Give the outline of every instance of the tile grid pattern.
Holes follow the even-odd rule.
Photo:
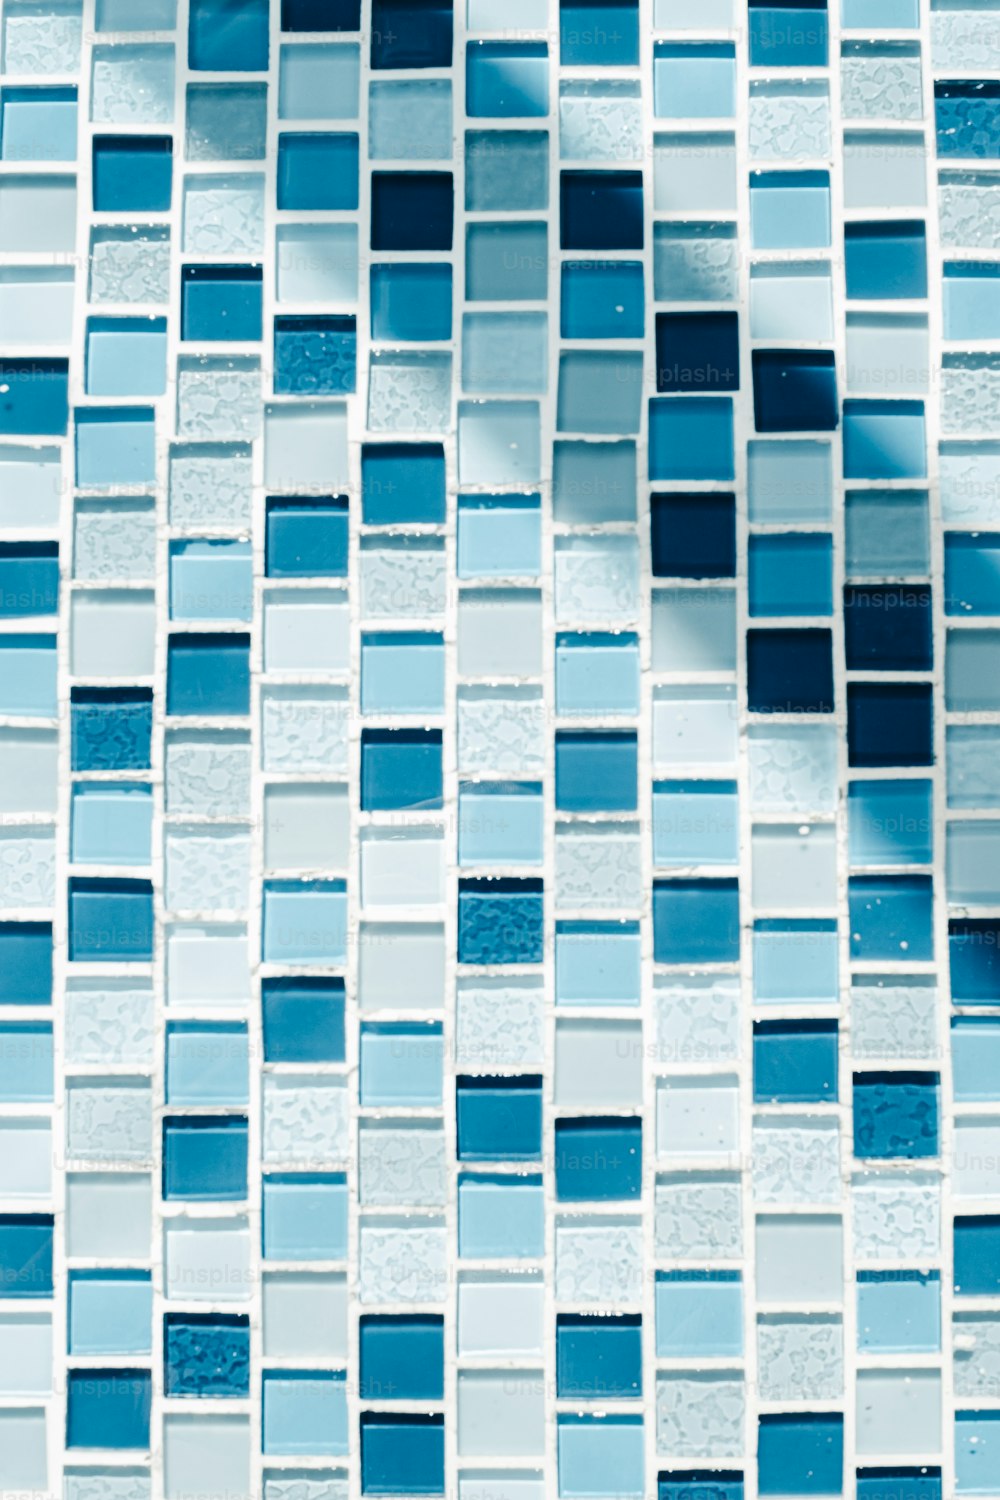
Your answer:
[[[486,0],[455,7],[448,65],[433,53],[451,10],[396,2],[321,36],[322,0],[96,0],[4,0],[0,89],[0,591],[0,905],[0,1265],[0,1486],[85,1500],[261,1494],[272,1500],[441,1492],[467,1500],[618,1494],[946,1496],[1000,1491],[994,1356],[998,1334],[996,757],[997,289],[998,11],[845,0],[844,11],[642,0],[638,7],[514,3],[505,29]],[[451,173],[453,223],[429,179],[417,204],[380,200],[414,172]],[[451,313],[442,319],[432,268],[448,265]],[[397,43],[441,64],[401,70]],[[585,55],[587,26],[610,28],[600,55]],[[536,226],[506,251],[503,225]]]

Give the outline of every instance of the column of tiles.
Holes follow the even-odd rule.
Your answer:
[[[332,1500],[429,1495],[455,1500],[756,1500],[757,1496],[924,1500],[1000,1493],[1000,877],[1000,9],[990,0],[322,0],[0,0],[0,1491],[68,1500]]]
[[[945,786],[938,789],[937,857],[943,866],[938,923],[938,994],[951,996],[950,1015],[944,1015],[942,1152],[942,1271],[945,1353],[944,1464],[952,1461],[949,1425],[954,1420],[953,1482],[955,1493],[1000,1483],[1000,1462],[996,1459],[997,1391],[989,1354],[996,1337],[998,1190],[996,1163],[988,1156],[997,1137],[996,1088],[990,1050],[997,1032],[1000,994],[995,956],[998,893],[993,852],[997,828],[991,747],[1000,731],[984,665],[999,644],[994,621],[1000,607],[988,578],[998,540],[998,384],[1000,337],[1000,228],[990,201],[1000,143],[996,70],[1000,57],[995,17],[982,29],[969,14],[944,9],[931,15],[930,35],[923,42],[923,116],[936,143],[937,173],[930,175],[927,223],[931,382],[938,393],[932,472],[937,481],[931,533],[934,662],[940,683],[935,762]]]

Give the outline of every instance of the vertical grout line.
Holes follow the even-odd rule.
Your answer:
[[[264,769],[261,678],[265,670],[266,540],[265,476],[268,404],[274,388],[275,349],[274,332],[278,258],[276,201],[281,43],[281,0],[272,0],[269,6],[268,61],[264,160],[260,164],[263,191],[261,335],[258,364],[260,371],[260,411],[256,437],[251,446],[250,536],[252,557],[253,603],[250,643],[251,682],[249,731],[251,760],[250,853],[247,936],[250,977],[250,993],[247,1019],[250,1063],[247,1220],[248,1226],[248,1275],[251,1297],[249,1433],[251,1494],[261,1500],[266,1493],[267,1467],[263,1437],[263,1384],[265,1376],[263,1199],[264,1195],[264,1094],[267,1076],[264,1048],[262,974],[265,852],[266,782]]]
[[[359,1153],[360,1147],[360,1057],[361,997],[360,993],[361,911],[361,621],[364,615],[361,532],[364,503],[362,445],[367,425],[365,405],[371,361],[370,274],[370,210],[369,95],[373,0],[363,0],[360,11],[358,114],[356,125],[359,142],[359,187],[356,238],[357,256],[356,317],[356,391],[348,400],[349,522],[348,601],[350,628],[349,643],[347,792],[349,807],[349,839],[347,896],[348,963],[346,977],[345,1031],[350,1121],[347,1180],[347,1409],[349,1453],[352,1459],[348,1475],[348,1500],[359,1500],[362,1492],[361,1441],[360,1288],[362,1272]]]
[[[750,436],[754,433],[750,324],[752,256],[749,231],[751,174],[750,127],[749,33],[746,23],[736,27],[736,209],[738,306],[741,323],[739,392],[734,398],[736,525],[736,659],[734,715],[737,727],[737,793],[740,812],[740,939],[739,988],[740,1028],[739,1057],[740,1132],[738,1165],[742,1223],[743,1366],[745,1387],[744,1438],[744,1494],[747,1500],[756,1500],[758,1478],[755,1458],[760,1404],[756,1283],[756,1207],[752,1170],[754,1118],[753,1083],[753,959],[754,903],[751,875],[754,823],[749,755],[750,733],[747,687],[747,631],[750,623],[747,575],[749,540],[749,515],[747,471]]]
[[[852,977],[848,833],[846,813],[849,778],[847,742],[846,666],[844,648],[844,610],[846,508],[843,454],[843,405],[849,382],[844,259],[844,138],[841,103],[840,7],[831,6],[828,12],[828,44],[830,111],[831,286],[833,301],[834,352],[839,424],[830,439],[833,473],[833,600],[832,641],[834,668],[837,757],[836,816],[838,963],[838,1121],[842,1203],[841,1216],[844,1271],[842,1305],[844,1448],[845,1486],[853,1483],[855,1465],[856,1365],[857,1335],[854,1240],[853,1236],[851,1006]]]
[[[943,279],[934,83],[932,0],[920,7],[921,88],[926,190],[925,212],[927,267],[928,388],[924,403],[932,613],[933,753],[932,785],[934,926],[933,947],[936,971],[936,1026],[940,1175],[940,1321],[941,1489],[946,1498],[956,1493],[957,1441],[954,1356],[955,1343],[954,1232],[955,1206],[951,1167],[956,1161],[957,1144],[950,1027],[952,1008],[949,966],[949,896],[947,876],[948,797],[946,667],[947,633],[945,612],[944,525],[941,500],[940,445],[943,428]]]
[[[166,395],[156,407],[156,639],[154,665],[152,760],[154,780],[152,839],[155,940],[153,979],[154,1009],[153,1107],[152,1260],[153,1273],[152,1332],[153,1392],[151,1427],[153,1500],[161,1500],[167,1489],[163,1319],[172,1302],[165,1234],[172,1219],[166,1214],[163,1191],[163,1135],[166,1112],[166,1015],[169,1007],[167,957],[168,922],[165,884],[167,708],[166,697],[170,632],[170,454],[179,424],[178,412],[181,326],[181,300],[179,258],[183,250],[183,210],[186,151],[187,40],[189,0],[178,0],[175,37],[174,101],[172,115],[172,196],[169,220],[169,281],[167,309]],[[182,1286],[177,1300],[186,1300]]]

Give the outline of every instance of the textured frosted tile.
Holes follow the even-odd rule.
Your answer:
[[[752,729],[749,744],[752,804],[757,812],[786,812],[817,813],[831,811],[835,806],[837,782],[837,745],[835,733],[824,725],[795,725],[772,730],[765,726]]]
[[[588,623],[607,620],[630,621],[635,618],[638,599],[638,558],[636,546],[628,537],[609,537],[600,539],[582,538],[566,539],[557,544],[555,568],[556,611],[560,623]]]
[[[190,445],[173,447],[170,459],[170,519],[175,526],[196,523],[204,526],[238,526],[247,524],[250,514],[252,476],[249,447],[238,444],[228,447],[217,445]]]
[[[737,239],[730,224],[709,222],[702,224],[659,224],[654,227],[653,266],[656,300],[687,301],[730,301],[736,297],[738,257]]]
[[[757,1321],[758,1363],[761,1373],[762,1397],[772,1401],[834,1400],[842,1396],[844,1385],[843,1327],[840,1319],[831,1317],[802,1317],[767,1315]]]
[[[77,503],[74,520],[74,575],[83,580],[151,580],[156,572],[156,550],[155,509],[151,503],[109,505],[96,501]]]
[[[260,370],[253,361],[206,359],[181,362],[178,371],[178,393],[177,434],[187,439],[238,442],[258,437],[260,429]]]
[[[445,1197],[445,1146],[443,1132],[437,1128],[428,1129],[411,1122],[407,1128],[388,1128],[375,1122],[361,1130],[359,1151],[360,1199],[363,1206],[385,1206],[400,1205],[430,1207],[442,1204]]]
[[[445,1230],[438,1220],[395,1221],[388,1219],[363,1219],[360,1226],[361,1274],[359,1293],[361,1304],[390,1304],[398,1302],[439,1303],[446,1284],[447,1276]]]
[[[841,68],[842,110],[846,118],[903,120],[920,119],[923,113],[920,53],[908,44],[882,46],[853,42],[845,44]]]
[[[54,899],[56,855],[54,833],[45,829],[20,829],[9,827],[0,830],[0,910],[9,911],[50,907]]]
[[[556,901],[560,908],[589,910],[635,908],[641,903],[642,881],[640,843],[638,829],[628,824],[590,824],[556,826]]]
[[[971,4],[968,9],[944,10],[934,12],[931,17],[931,49],[935,69],[960,74],[977,74],[995,69],[1000,65],[1000,37],[995,24],[985,23],[981,12]]]
[[[143,982],[106,978],[99,988],[87,988],[87,981],[77,980],[66,992],[66,1047],[69,1060],[80,1064],[120,1063],[147,1064],[152,1062],[155,1050],[154,1001],[151,987]]]
[[[988,1314],[972,1313],[956,1313],[954,1325],[954,1382],[956,1393],[961,1396],[988,1396],[995,1392],[1000,1375],[1000,1319]]]
[[[934,1058],[937,1054],[937,993],[934,985],[916,978],[874,977],[868,982],[857,981],[852,988],[851,1006],[852,1049],[856,1057],[891,1060]]]
[[[641,1243],[638,1222],[626,1220],[618,1222],[609,1219],[595,1221],[567,1220],[557,1221],[555,1283],[557,1298],[560,1302],[610,1306],[633,1303],[637,1300],[642,1279]]]
[[[561,85],[559,105],[560,154],[563,160],[609,161],[619,162],[641,160],[641,107],[638,88],[631,82],[574,82]]]
[[[451,389],[451,359],[448,355],[383,353],[373,354],[368,393],[368,426],[374,432],[407,433],[437,432],[450,425]]]
[[[826,159],[830,150],[830,120],[829,103],[825,85],[786,85],[763,83],[752,86],[750,98],[749,131],[751,157],[758,162]]]
[[[76,1161],[103,1162],[125,1161],[142,1162],[149,1160],[152,1148],[152,1102],[148,1082],[144,1080],[77,1080],[68,1091],[66,1122],[66,1151]]]
[[[301,1162],[318,1163],[343,1162],[347,1141],[347,1103],[345,1090],[340,1081],[306,1075],[290,1077],[271,1076],[265,1081],[263,1101],[263,1158],[270,1162]]]
[[[740,1054],[739,1025],[739,988],[734,981],[724,977],[716,978],[695,976],[686,981],[662,979],[655,990],[656,1012],[657,1062],[666,1066],[677,1063],[727,1061],[735,1060]]]
[[[163,45],[137,46],[121,45],[94,48],[91,97],[91,118],[95,123],[120,125],[168,123],[173,119],[174,97],[174,48]]]
[[[741,1258],[743,1244],[739,1182],[736,1176],[701,1176],[697,1174],[679,1174],[658,1179],[655,1198],[655,1234],[658,1254],[667,1257],[697,1261],[705,1259],[728,1261]]]
[[[743,1450],[743,1429],[745,1414],[744,1385],[737,1372],[713,1374],[663,1375],[657,1380],[656,1403],[657,1446],[660,1451],[688,1458],[716,1458],[734,1457]]]
[[[261,706],[264,767],[270,771],[346,771],[348,752],[348,705],[346,692],[335,689],[325,689],[317,685],[309,688],[268,688],[262,695]]]
[[[839,1133],[835,1122],[817,1121],[805,1117],[783,1116],[779,1119],[758,1115],[753,1126],[753,1174],[755,1197],[760,1205],[806,1203],[829,1205],[839,1203],[841,1193],[839,1166]]]
[[[259,254],[264,248],[264,178],[253,174],[218,177],[200,174],[185,179],[183,202],[183,240],[185,253],[214,254]]]
[[[207,828],[197,825],[171,825],[165,840],[165,898],[168,908],[175,911],[244,910],[248,902],[250,846],[249,829],[241,825]]]
[[[176,733],[166,741],[166,803],[169,813],[221,817],[247,816],[250,809],[251,752],[248,740],[237,734],[190,734]]]
[[[1000,423],[1000,360],[990,355],[945,356],[942,372],[942,430],[946,433],[980,434],[995,430]]]
[[[1000,226],[997,222],[996,206],[1000,200],[1000,183],[994,174],[943,173],[940,179],[938,194],[938,213],[942,242],[949,247],[995,249],[1000,243]]]
[[[540,1067],[544,1053],[543,996],[539,986],[528,981],[508,981],[499,979],[470,980],[460,983],[456,1004],[456,1062],[460,1067],[474,1071],[492,1066]]]
[[[937,1256],[940,1239],[940,1191],[937,1179],[926,1175],[908,1177],[888,1174],[856,1179],[853,1185],[855,1255],[859,1261],[919,1261]]]
[[[74,73],[79,66],[81,50],[82,24],[81,5],[70,2],[42,5],[27,3],[11,6],[5,14],[3,36],[4,69],[8,74],[41,76]]]
[[[362,570],[361,585],[364,614],[370,619],[386,618],[397,619],[412,617],[416,619],[442,614],[446,606],[448,577],[444,551],[434,539],[418,545],[410,538],[365,539],[362,549]]]

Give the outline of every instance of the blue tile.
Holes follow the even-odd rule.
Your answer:
[[[832,654],[832,632],[818,628],[754,630],[747,631],[748,710],[757,713],[830,713],[834,707],[834,678]]]
[[[268,0],[191,0],[189,17],[188,54],[189,65],[193,70],[243,72],[266,70],[268,63],[268,29],[269,7]]]
[[[542,1078],[533,1075],[503,1078],[457,1077],[456,1084],[457,1155],[461,1161],[532,1161],[540,1158],[542,1147]]]
[[[371,269],[371,333],[374,340],[425,342],[450,340],[452,333],[452,270],[449,264],[402,264],[375,265]]]
[[[354,391],[356,386],[357,342],[355,318],[347,316],[276,317],[274,336],[275,373],[274,378],[275,393],[281,395],[317,395],[346,394]]]
[[[537,1259],[544,1255],[545,1211],[541,1176],[477,1174],[458,1177],[458,1243],[460,1256],[474,1260],[500,1260]]]
[[[172,139],[165,136],[123,136],[99,135],[93,139],[93,208],[98,213],[164,212],[170,210],[172,195]]]
[[[639,60],[639,17],[638,0],[560,0],[560,59],[562,66],[609,67],[634,65]]]
[[[936,1073],[894,1072],[890,1073],[855,1073],[854,1078],[854,1152],[857,1157],[866,1159],[891,1158],[917,1159],[936,1156],[938,1152],[939,1079]]]
[[[349,210],[358,208],[359,151],[358,136],[351,133],[302,133],[282,132],[278,138],[277,169],[278,175],[277,196],[278,208],[292,210]]]
[[[152,1383],[149,1370],[116,1368],[98,1371],[88,1368],[68,1371],[66,1434],[66,1449],[145,1450],[149,1448]]]
[[[956,1216],[954,1222],[954,1288],[956,1297],[995,1296],[1000,1288],[1000,1217],[989,1215]]]
[[[0,403],[0,434],[21,436],[34,435],[62,435],[66,433],[68,420],[68,362],[63,359],[34,359],[29,360],[17,359],[0,359],[0,385],[2,392]]]
[[[143,880],[107,879],[75,877],[69,882],[69,959],[75,962],[148,962],[153,956],[154,934],[153,889],[151,883]]]
[[[15,1299],[46,1299],[53,1295],[52,1275],[54,1222],[52,1215],[7,1215],[0,1215],[0,1283],[3,1287],[5,1297]]]
[[[152,1319],[153,1295],[150,1272],[108,1269],[71,1272],[69,1283],[68,1353],[83,1356],[150,1354],[152,1347]]]
[[[542,946],[543,886],[539,879],[462,880],[459,887],[458,962],[478,965],[536,963],[541,961]]]
[[[451,251],[453,238],[454,193],[452,174],[448,172],[374,171],[371,177],[371,249],[378,251]]]
[[[0,1004],[50,1004],[52,997],[53,933],[51,923],[39,922],[0,922]]]
[[[404,1401],[441,1401],[444,1395],[444,1325],[440,1315],[370,1316],[361,1317],[359,1324],[361,1397],[366,1402]]]
[[[557,1119],[555,1130],[555,1170],[556,1194],[559,1202],[600,1202],[637,1199],[641,1194],[642,1171],[642,1121],[609,1117]]]
[[[755,1022],[753,1034],[753,1091],[755,1101],[763,1103],[818,1103],[835,1101],[838,1096],[838,1027],[835,1021],[806,1020]]]
[[[557,733],[555,751],[555,790],[557,807],[563,812],[631,811],[637,804],[637,742],[633,733],[562,732]]]
[[[262,336],[263,273],[260,267],[189,265],[182,269],[182,338],[195,342],[218,341],[259,341]]]
[[[343,1372],[315,1371],[272,1371],[265,1372],[263,1379],[262,1446],[265,1454],[345,1456],[348,1450],[347,1425],[346,1378]]]
[[[247,714],[250,704],[249,637],[242,635],[185,633],[171,636],[168,645],[167,691],[167,713],[180,716],[238,716]]]
[[[749,24],[750,61],[752,66],[800,68],[825,67],[828,61],[826,5],[813,0],[813,3],[783,4],[749,4]]]
[[[361,807],[368,812],[415,808],[433,809],[442,806],[442,739],[439,731],[401,730],[364,730],[362,740]]]
[[[734,879],[682,880],[654,881],[653,895],[654,957],[657,963],[674,964],[736,962],[739,957],[739,896],[738,881]]]
[[[332,1174],[316,1175],[270,1174],[263,1180],[263,1251],[265,1259],[292,1262],[343,1260],[347,1251],[347,1227],[348,1207],[346,1181],[343,1175]]]
[[[740,1358],[743,1353],[743,1290],[740,1275],[737,1271],[673,1272],[657,1272],[655,1291],[657,1354],[659,1358]]]
[[[369,525],[414,524],[436,524],[445,520],[445,461],[442,445],[427,443],[364,444],[362,451],[362,505],[364,522]]]
[[[641,1317],[637,1315],[608,1317],[562,1314],[557,1319],[556,1338],[557,1390],[560,1398],[603,1399],[612,1400],[639,1397],[642,1390]]]
[[[263,980],[261,995],[264,1053],[266,1062],[323,1063],[343,1061],[345,1056],[345,987],[342,979],[311,976],[276,978]]]
[[[642,173],[633,171],[611,171],[563,170],[560,176],[560,240],[563,250],[634,250],[643,248],[643,194]]]
[[[367,1412],[361,1418],[361,1482],[363,1495],[393,1495],[401,1493],[416,1495],[443,1495],[445,1491],[445,1438],[443,1417],[434,1415],[374,1413]]]
[[[115,771],[148,770],[151,764],[152,692],[147,689],[131,689],[73,688],[71,702],[72,744],[72,769],[78,771]]]
[[[373,69],[448,68],[452,62],[453,17],[451,0],[372,0],[371,65]]]
[[[658,392],[677,394],[735,391],[740,386],[738,313],[726,311],[692,313],[684,312],[656,314],[656,388]]]
[[[266,556],[266,574],[270,578],[343,577],[347,574],[349,526],[348,502],[345,496],[318,499],[276,498],[267,501]]]
[[[843,1460],[843,1418],[841,1414],[782,1414],[760,1416],[757,1443],[758,1491],[766,1495],[830,1495],[842,1493]]]
[[[207,1314],[167,1314],[164,1320],[164,1391],[168,1397],[237,1398],[248,1396],[250,1389],[250,1322],[246,1315],[213,1313]]]
[[[247,1151],[248,1129],[246,1117],[237,1116],[192,1116],[166,1117],[163,1127],[163,1192],[166,1199],[190,1201],[223,1201],[244,1199],[247,1188]]]
[[[941,1331],[940,1296],[940,1276],[938,1272],[895,1270],[891,1272],[859,1271],[857,1293],[858,1349],[889,1354],[932,1353],[940,1349]]]

